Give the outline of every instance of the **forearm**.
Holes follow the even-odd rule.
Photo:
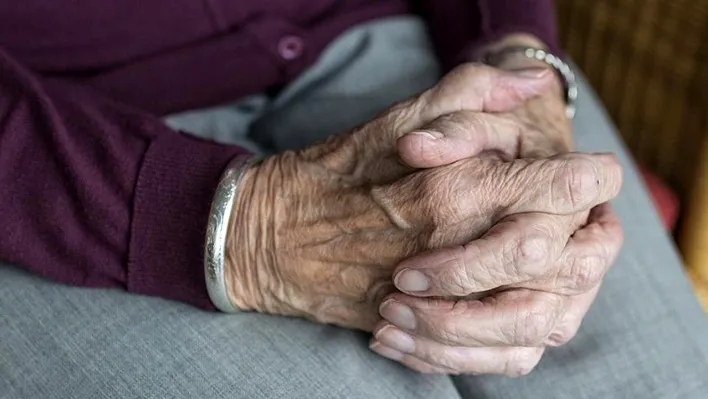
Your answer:
[[[477,61],[484,60],[490,54],[498,54],[502,53],[506,50],[523,47],[535,48],[550,51],[549,47],[540,39],[530,34],[522,33],[513,33],[500,38],[485,45],[477,49],[472,60]],[[557,77],[554,85],[548,87],[547,94],[563,99],[564,93],[562,78],[552,66],[544,61],[539,60],[527,57],[518,52],[513,52],[505,55],[496,61],[495,66],[504,70],[511,71],[515,71],[531,69],[551,69]]]
[[[204,307],[212,306],[205,291],[202,260],[203,239],[212,193],[223,168],[240,149],[206,142],[170,130],[158,119],[123,107],[77,87],[43,82],[0,49],[0,186],[4,187],[0,201],[0,259],[16,264],[48,278],[69,284],[99,287],[119,287],[138,293],[176,299]]]

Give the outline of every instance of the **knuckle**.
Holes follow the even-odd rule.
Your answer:
[[[552,244],[548,236],[540,231],[537,231],[529,234],[521,235],[507,245],[507,274],[519,277],[529,277],[538,274],[545,266],[552,250]]]
[[[598,284],[604,274],[606,267],[606,262],[601,256],[595,255],[585,255],[583,256],[576,256],[571,258],[569,266],[567,270],[567,275],[568,289],[575,292],[584,292]]]
[[[559,311],[562,307],[562,300],[558,295],[539,293],[530,297],[526,304],[521,305],[517,311],[515,328],[517,344],[521,346],[528,347],[535,346],[544,341],[553,330],[557,322]]]
[[[546,236],[539,234],[535,234],[521,238],[517,243],[517,247],[516,260],[525,263],[536,263],[546,260],[551,250],[551,244]]]
[[[592,202],[599,194],[599,182],[596,169],[594,163],[587,159],[579,158],[564,162],[556,172],[553,183],[554,194],[556,202],[562,209],[575,210],[589,206]]]

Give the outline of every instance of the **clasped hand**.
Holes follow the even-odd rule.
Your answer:
[[[372,350],[422,372],[524,374],[534,368],[546,346],[564,344],[574,335],[621,243],[621,227],[607,202],[618,194],[621,184],[621,169],[613,155],[568,153],[542,158],[520,158],[537,137],[515,110],[546,93],[554,78],[550,73],[515,74],[475,65],[462,65],[447,75],[439,84],[416,97],[394,106],[364,125],[306,149],[279,154],[246,171],[235,204],[227,244],[226,281],[230,299],[238,309],[305,318],[373,332]]]

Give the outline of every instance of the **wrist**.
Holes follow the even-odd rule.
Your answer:
[[[493,66],[503,70],[512,72],[517,71],[533,69],[548,69],[553,70],[556,77],[553,84],[548,87],[548,93],[552,95],[558,95],[562,98],[565,96],[563,79],[556,72],[552,66],[542,60],[527,57],[520,53],[516,52],[512,52],[499,59],[494,62]],[[484,60],[490,54],[499,54],[509,49],[518,48],[531,48],[544,50],[548,50],[548,45],[538,38],[532,35],[524,33],[512,33],[481,48],[475,55],[475,59],[480,60]]]
[[[557,73],[553,67],[542,61],[534,59],[528,58],[522,55],[511,55],[495,66],[496,67],[505,71],[512,72],[516,72],[535,69],[550,69],[555,77],[551,83],[545,87],[545,92],[541,93],[541,95],[557,98],[561,103],[565,104],[565,87],[562,77]]]
[[[483,48],[484,53],[479,54],[478,59],[488,65],[511,72],[527,70],[550,69],[554,72],[555,79],[552,84],[547,86],[546,95],[561,99],[565,104],[566,115],[572,120],[576,110],[576,103],[578,92],[578,87],[576,78],[571,67],[558,56],[547,51],[547,47],[539,40],[529,35],[510,35]]]
[[[565,104],[565,87],[563,79],[556,71],[553,67],[543,61],[526,57],[521,54],[511,54],[498,63],[494,67],[510,72],[518,72],[526,70],[545,69],[551,70],[555,79],[553,79],[551,84],[547,85],[544,92],[541,93],[542,96],[550,96]]]
[[[566,152],[572,148],[572,130],[568,110],[567,90],[565,78],[555,67],[543,60],[527,56],[524,51],[515,50],[527,48],[547,50],[548,46],[536,37],[525,34],[512,34],[492,43],[484,48],[478,59],[486,59],[489,64],[500,69],[511,72],[532,69],[551,69],[556,77],[550,85],[536,97],[526,102],[524,106],[516,111],[517,116],[523,119],[528,126],[532,127],[537,131],[538,135],[545,136],[544,142],[553,143],[553,148],[546,148],[542,153],[550,153]]]
[[[258,165],[248,165],[244,171],[231,211],[232,215],[230,219],[226,243],[226,252],[224,270],[227,296],[235,308],[244,311],[261,311],[265,306],[266,299],[263,294],[266,290],[260,286],[268,280],[262,278],[268,271],[267,255],[265,251],[271,247],[268,242],[270,238],[268,233],[272,231],[272,216],[275,211],[270,209],[274,203],[267,198],[272,193],[268,186],[269,182],[273,180],[277,168],[272,167],[274,160],[271,158]]]

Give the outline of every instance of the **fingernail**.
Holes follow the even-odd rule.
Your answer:
[[[613,165],[618,163],[619,162],[617,157],[616,154],[612,153],[596,153],[592,155],[595,155],[600,158],[601,161],[606,164],[610,164]]]
[[[415,316],[411,308],[394,300],[388,300],[381,305],[380,312],[381,316],[393,324],[405,330],[411,331],[415,330],[416,325]]]
[[[431,140],[436,140],[444,137],[443,133],[438,132],[428,131],[416,131],[408,134],[409,135],[416,135]]]
[[[544,77],[551,71],[547,68],[526,68],[524,69],[514,70],[513,73],[526,78],[539,79]]]
[[[377,332],[376,337],[380,342],[389,347],[404,353],[411,353],[414,349],[414,341],[410,335],[390,325],[388,325]]]
[[[395,276],[394,283],[399,290],[410,292],[422,292],[429,289],[429,282],[427,277],[419,271],[411,269],[404,269]]]
[[[403,359],[403,353],[391,348],[384,345],[379,342],[374,342],[368,347],[373,351],[382,356],[397,361]]]

